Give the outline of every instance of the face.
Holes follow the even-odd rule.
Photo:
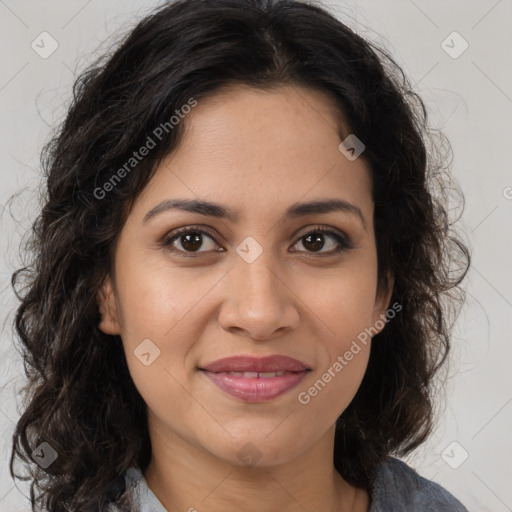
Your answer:
[[[147,404],[151,434],[162,439],[180,438],[193,447],[230,463],[240,464],[248,443],[254,444],[260,464],[277,464],[290,461],[325,437],[356,393],[367,367],[371,341],[360,342],[363,331],[377,325],[388,308],[390,292],[377,294],[377,258],[374,232],[370,169],[361,157],[351,161],[339,151],[340,138],[333,104],[325,94],[287,85],[266,93],[238,85],[201,101],[185,118],[187,131],[180,147],[163,161],[152,179],[137,198],[118,239],[115,256],[115,281],[108,279],[99,296],[102,319],[100,327],[105,333],[121,335],[132,379]],[[177,200],[212,202],[222,207],[213,210],[189,211],[170,205]],[[341,209],[298,208],[308,202],[340,201]],[[211,366],[215,361],[234,356],[251,358],[226,365]],[[276,355],[294,359],[296,366],[283,359],[259,360]]]

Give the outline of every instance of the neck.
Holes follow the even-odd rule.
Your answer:
[[[307,510],[322,510],[326,512],[359,512],[368,510],[368,497],[366,492],[347,483],[335,469],[332,462],[334,426],[311,448],[296,458],[285,463],[263,467],[258,465],[249,467],[222,460],[200,447],[191,444],[175,434],[167,431],[164,437],[154,430],[151,435],[153,456],[144,476],[149,487],[168,512],[183,510],[190,511],[206,509],[210,512],[227,512],[243,510],[249,512],[303,512]]]

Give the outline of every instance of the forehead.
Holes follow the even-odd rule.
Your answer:
[[[231,86],[214,95],[198,101],[198,105],[184,118],[185,130],[183,139],[178,147],[164,159],[142,195],[142,199],[154,201],[171,197],[207,198],[215,202],[230,203],[233,208],[252,205],[255,209],[264,205],[266,209],[295,203],[302,200],[337,196],[360,204],[371,199],[371,174],[367,163],[361,157],[351,162],[337,149],[343,137],[349,133],[345,126],[340,126],[341,114],[328,94],[296,86],[281,86],[265,91],[244,86]]]
[[[328,93],[295,85],[280,85],[267,90],[256,89],[245,85],[228,85],[213,95],[200,100],[197,106],[184,120],[186,126],[185,143],[204,143],[204,149],[209,152],[219,149],[227,153],[230,149],[241,153],[257,149],[262,146],[273,149],[268,156],[274,158],[283,150],[288,150],[286,156],[291,159],[296,155],[310,151],[314,145],[317,153],[331,146],[333,142],[337,147],[340,131],[347,132],[347,124],[340,122],[344,117]],[[196,148],[198,154],[202,148]]]

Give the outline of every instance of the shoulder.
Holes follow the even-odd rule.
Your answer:
[[[131,508],[129,508],[130,512],[165,512],[167,511],[149,488],[142,473],[139,468],[133,467],[127,469],[124,476],[125,486],[125,494],[129,495],[132,502]],[[107,512],[122,512],[123,508],[117,505],[112,504]]]
[[[372,490],[372,503],[369,512],[430,512],[434,510],[438,512],[469,512],[451,493],[438,484],[421,476],[404,462],[389,456],[384,463],[379,467]],[[126,471],[125,477],[126,487],[135,501],[138,512],[166,512],[164,507],[148,487],[142,474],[138,468],[131,468]],[[111,512],[117,512],[116,508],[112,508]]]
[[[451,493],[438,484],[421,476],[417,472],[402,461],[393,457],[388,457],[384,463],[380,466],[375,479],[372,491],[372,504],[369,512],[429,512],[433,509],[437,512],[469,512]]]

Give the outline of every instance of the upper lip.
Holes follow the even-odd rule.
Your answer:
[[[279,355],[273,355],[264,357],[242,356],[236,356],[219,359],[199,369],[214,373],[219,372],[270,372],[283,371],[298,372],[305,371],[310,369],[307,365],[296,359],[287,356]]]

